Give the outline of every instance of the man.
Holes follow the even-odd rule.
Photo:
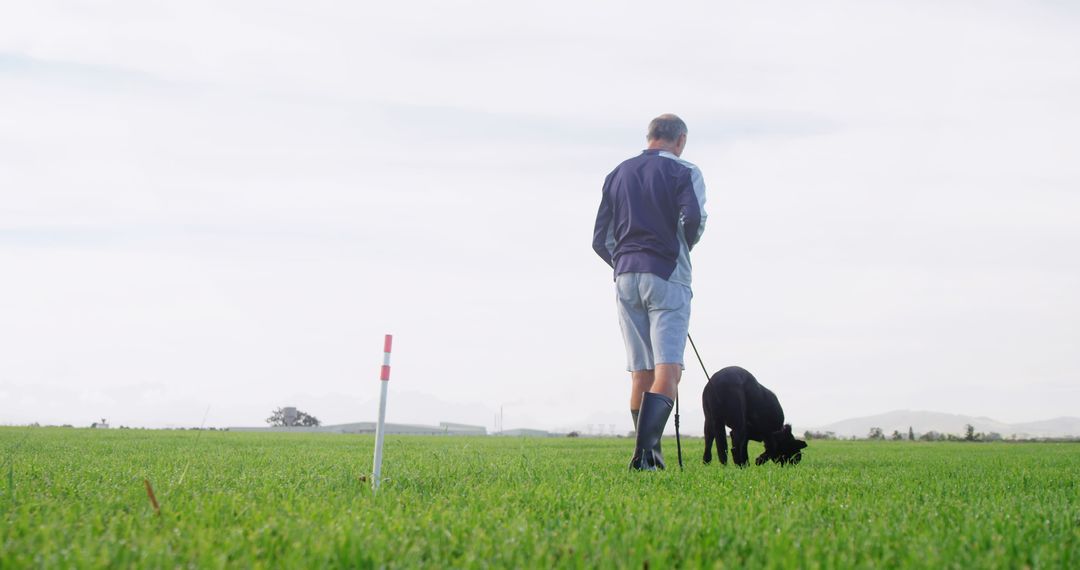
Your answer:
[[[627,369],[631,374],[630,408],[637,432],[637,441],[629,468],[639,470],[664,469],[660,440],[672,409],[683,367],[683,356],[688,330],[691,296],[691,268],[689,252],[701,237],[706,217],[704,209],[705,191],[702,175],[696,166],[680,158],[687,141],[687,126],[674,114],[664,114],[652,120],[648,127],[646,151],[622,163],[606,177],[594,230],[593,249],[614,269],[618,314],[627,355]]]

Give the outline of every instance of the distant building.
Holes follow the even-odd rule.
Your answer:
[[[439,427],[443,429],[448,435],[487,435],[487,431],[485,427],[454,423],[444,422],[440,422]]]
[[[90,427],[94,429],[107,429],[111,426],[105,421],[107,420],[103,419],[99,422],[94,422]]]
[[[438,426],[384,423],[386,435],[487,435],[486,427],[445,422],[441,422]],[[321,426],[267,427],[229,427],[230,431],[261,431],[275,432],[284,431],[293,432],[361,434],[374,434],[376,430],[376,422],[355,422],[355,423]]]
[[[497,435],[517,437],[554,437],[557,435],[544,430],[521,428],[523,429],[504,430]]]
[[[282,410],[284,418],[284,425],[287,427],[297,426],[298,413],[296,407],[284,407]]]

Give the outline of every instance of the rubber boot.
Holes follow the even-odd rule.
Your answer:
[[[668,419],[673,408],[673,400],[661,394],[646,392],[643,396],[642,404],[639,413],[636,446],[629,468],[633,470],[646,470],[651,471],[665,468],[660,446],[661,438]]]
[[[634,428],[634,434],[636,438],[637,432],[638,420],[640,409],[635,410],[631,410],[631,414]],[[662,449],[661,445],[658,441],[656,448],[658,451]]]

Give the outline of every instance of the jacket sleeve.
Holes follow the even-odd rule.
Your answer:
[[[697,166],[689,168],[689,175],[684,183],[680,185],[677,197],[677,202],[679,209],[679,220],[683,230],[687,245],[691,250],[700,239],[703,233],[707,216],[704,206],[706,199],[703,177]]]
[[[613,258],[615,245],[614,232],[614,221],[613,210],[609,190],[611,179],[610,174],[604,184],[601,202],[597,214],[594,228],[593,249],[608,265],[614,267]]]

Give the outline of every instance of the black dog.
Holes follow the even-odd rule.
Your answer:
[[[790,425],[784,424],[784,413],[775,394],[763,386],[747,370],[733,365],[723,369],[712,376],[704,389],[702,396],[705,419],[705,449],[703,460],[707,465],[712,459],[712,445],[715,438],[720,464],[727,464],[727,449],[726,426],[731,426],[732,454],[735,465],[744,466],[748,463],[747,440],[763,441],[766,451],[755,460],[758,466],[770,460],[782,464],[788,463],[797,464],[801,459],[801,451],[808,444],[793,437]]]

